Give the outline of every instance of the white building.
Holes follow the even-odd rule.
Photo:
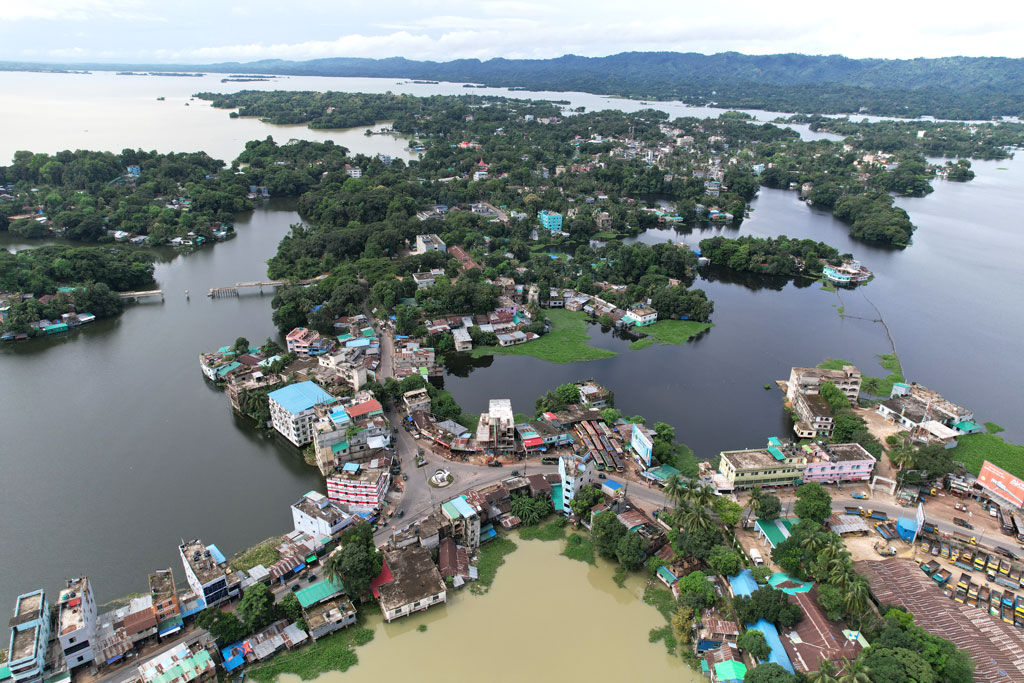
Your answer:
[[[358,391],[367,381],[367,369],[365,364],[352,349],[341,349],[336,352],[320,355],[318,361],[320,366],[332,370],[336,376],[352,387],[353,391]]]
[[[645,326],[650,325],[657,321],[658,315],[657,311],[650,307],[646,306],[635,306],[628,309],[623,317],[624,322],[637,326]]]
[[[494,455],[506,454],[514,451],[515,441],[515,421],[510,399],[490,399],[488,412],[479,415],[476,439],[484,450],[492,451]]]
[[[446,244],[435,234],[422,234],[416,236],[416,254],[423,254],[432,251],[446,252]]]
[[[441,509],[443,517],[451,527],[454,538],[467,548],[474,549],[480,547],[481,523],[480,515],[468,501],[467,496],[463,494],[442,504]]]
[[[301,447],[313,440],[313,423],[316,416],[314,406],[333,403],[339,399],[326,392],[312,381],[305,381],[284,387],[268,394],[271,417],[274,428],[297,447]]]
[[[581,457],[577,455],[559,457],[559,474],[561,481],[564,513],[568,516],[572,513],[570,505],[575,496],[583,487],[592,485],[596,475],[596,469],[592,458],[588,456]]]
[[[97,608],[90,582],[85,576],[66,581],[66,588],[60,593],[57,605],[58,611],[58,637],[61,649],[69,669],[91,662],[95,659],[94,646],[97,612]]]
[[[380,606],[386,622],[418,611],[425,610],[434,605],[446,602],[446,585],[431,557],[431,552],[424,547],[410,547],[398,550],[384,551],[384,566],[393,578],[378,587]]]
[[[455,349],[457,351],[468,351],[472,350],[472,340],[468,329],[464,328],[457,328],[452,331]]]
[[[329,499],[335,503],[345,506],[351,511],[369,511],[382,508],[385,504],[385,497],[389,487],[391,477],[389,467],[380,460],[372,460],[368,467],[352,462],[344,463],[341,472],[327,476],[327,489]]]
[[[861,389],[862,377],[860,371],[854,366],[848,365],[839,370],[793,367],[787,385],[787,400],[795,404],[797,395],[818,395],[821,386],[824,382],[831,382],[845,394],[852,406],[856,404]]]
[[[180,545],[179,550],[189,587],[196,596],[202,598],[207,607],[219,605],[229,599],[227,567],[225,558],[214,545],[206,546],[198,538]]]
[[[309,491],[300,500],[291,506],[294,530],[305,532],[318,539],[333,536],[352,523],[353,518],[338,505],[330,500],[327,496],[315,491]]]

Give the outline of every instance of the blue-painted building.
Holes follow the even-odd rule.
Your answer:
[[[778,664],[791,673],[795,673],[792,663],[781,641],[777,628],[763,618],[754,624],[747,624],[746,628],[760,630],[764,635],[766,641],[771,648],[771,652],[767,661]],[[734,595],[748,596],[759,588],[749,569],[744,569],[737,575],[729,578],[730,585]]]
[[[561,230],[563,217],[560,213],[543,210],[538,213],[538,219],[542,227],[552,232]]]
[[[50,608],[43,590],[39,590],[21,595],[17,599],[13,617],[10,622],[11,632],[8,653],[7,666],[14,683],[38,683],[42,681],[47,647],[50,635]]]

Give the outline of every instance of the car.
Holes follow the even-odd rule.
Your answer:
[[[291,585],[291,591],[296,592],[300,590],[300,584],[296,583]]]
[[[307,576],[307,582],[310,583],[314,582],[317,578],[315,574],[311,574]]]
[[[404,517],[404,510],[399,510],[397,513],[397,517],[400,518]]]
[[[516,477],[520,476],[520,474],[519,470],[513,470],[511,474],[513,475],[511,476],[516,476]]]
[[[408,476],[406,473],[402,473],[401,476],[401,477],[403,481],[407,481],[408,480]]]
[[[990,516],[994,518],[999,516],[998,515],[998,510],[999,509],[994,506],[989,508],[989,512]]]
[[[597,475],[599,479],[607,479],[606,475],[604,473],[600,473]]]

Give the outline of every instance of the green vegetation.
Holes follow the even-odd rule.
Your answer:
[[[527,495],[520,495],[512,499],[511,506],[512,513],[520,518],[526,531],[535,526],[553,511],[553,507],[550,501],[545,497],[533,498]],[[548,529],[543,533],[551,533],[553,529]],[[551,524],[557,524],[557,520]],[[535,530],[538,534],[541,530]]]
[[[767,642],[764,635],[760,630],[754,629],[750,629],[741,633],[737,641],[737,646],[748,653],[757,660],[764,660],[768,658],[771,652],[771,647]]]
[[[676,653],[677,642],[670,624],[658,629],[651,629],[649,633],[649,642],[652,643],[663,641],[669,654],[672,655]]]
[[[417,627],[417,631],[422,632],[426,632],[428,628],[426,624],[421,624]]]
[[[645,336],[633,342],[630,345],[630,349],[635,350],[641,350],[650,346],[654,344],[654,338],[649,336]]]
[[[1006,442],[1003,438],[991,433],[979,433],[957,437],[958,445],[952,452],[956,460],[963,462],[968,472],[977,475],[984,461],[986,460],[1020,478],[1024,478],[1024,446]]]
[[[323,578],[335,580],[342,583],[347,593],[354,598],[361,597],[369,588],[370,583],[381,571],[383,564],[383,556],[377,549],[373,541],[373,532],[371,526],[364,521],[345,530],[340,539],[340,549],[331,553],[323,563]]]
[[[230,561],[230,566],[235,570],[248,571],[257,564],[268,568],[279,560],[279,553],[276,548],[280,545],[283,537],[273,537],[235,555]]]
[[[807,239],[791,239],[785,236],[774,238],[764,238],[748,236],[733,238],[717,236],[700,240],[700,251],[715,264],[733,270],[763,274],[793,276],[805,273],[820,277],[824,262],[838,264],[841,259],[839,251],[827,244]]]
[[[260,683],[273,683],[283,674],[295,674],[302,680],[312,680],[329,671],[344,672],[359,662],[354,649],[371,641],[374,637],[374,630],[358,627],[348,627],[322,638],[305,647],[278,655],[265,664],[247,667],[246,675]]]
[[[517,546],[512,540],[504,536],[500,536],[481,547],[479,551],[478,565],[479,577],[477,581],[473,583],[470,589],[473,594],[481,595],[488,592],[496,576],[498,568],[505,562],[504,556],[514,551]]]
[[[570,559],[594,565],[596,561],[593,544],[589,536],[578,534],[570,534],[566,541],[565,547],[562,554]]]
[[[660,344],[670,344],[681,345],[713,326],[712,324],[693,321],[679,320],[659,320],[651,325],[635,330],[649,336],[631,344],[630,348],[643,348],[647,346],[636,346],[646,339],[656,340]]]
[[[985,421],[984,425],[988,434],[997,434],[1006,430],[1003,427],[994,422],[990,421]]]
[[[643,598],[644,603],[655,607],[662,616],[668,621],[676,606],[676,601],[671,591],[652,582],[645,587]]]
[[[545,316],[552,321],[552,331],[540,338],[524,344],[509,347],[491,346],[474,348],[472,354],[476,357],[487,355],[527,355],[551,362],[562,363],[596,360],[616,356],[615,352],[597,348],[585,343],[591,337],[586,333],[589,323],[586,315],[580,312],[553,309],[545,312]]]
[[[885,378],[870,377],[868,376],[864,377],[862,384],[862,390],[866,393],[876,396],[884,396],[888,397],[892,392],[893,384],[904,382],[905,379],[902,373],[902,367],[896,354],[879,354],[878,356],[881,360],[881,366],[890,372]]]
[[[551,541],[564,539],[566,535],[565,527],[567,522],[563,516],[541,525],[523,527],[520,532],[520,537],[524,540],[532,540]]]

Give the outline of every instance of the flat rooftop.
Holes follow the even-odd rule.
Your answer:
[[[149,585],[152,596],[155,602],[159,602],[167,599],[176,593],[175,589],[172,570],[169,568],[165,570],[159,570],[149,575]]]
[[[769,453],[767,449],[746,449],[748,450],[726,451],[721,452],[721,456],[729,461],[736,470],[758,469],[760,468],[777,467],[784,462],[779,460]]]
[[[868,452],[859,443],[850,443],[846,444],[833,444],[826,447],[832,461],[838,462],[849,461],[874,460],[874,457]]]
[[[347,519],[350,515],[344,511],[338,506],[321,494],[317,494],[318,498],[310,497],[310,494],[306,494],[302,499],[292,506],[309,516],[323,520],[332,525],[340,520]]]
[[[908,395],[887,399],[881,403],[890,410],[916,423],[924,421],[928,407],[928,404],[916,396]]]
[[[33,656],[35,652],[39,626],[37,625],[30,628],[20,631],[15,632],[11,642],[11,648],[8,657],[8,661],[13,662]]]
[[[817,368],[792,368],[797,376],[802,379],[817,379],[821,381],[845,380],[854,377],[860,378],[861,374],[855,366],[849,365],[840,370]]]
[[[219,564],[213,555],[201,541],[195,540],[186,543],[180,547],[181,553],[201,584],[206,584],[218,578],[226,576],[226,571]]]
[[[37,592],[25,595],[19,597],[16,605],[15,614],[15,618],[27,617],[34,618],[35,614],[41,610],[43,599],[43,593]]]
[[[343,620],[351,615],[355,615],[356,611],[351,601],[345,598],[337,598],[304,610],[304,616],[306,623],[310,630],[318,629],[328,623],[335,623]]]
[[[406,549],[384,552],[384,560],[394,579],[379,587],[380,603],[385,610],[389,610],[418,601],[422,600],[445,590],[445,583],[431,557],[430,551],[421,547],[411,547]]]
[[[88,577],[80,577],[68,581],[68,587],[61,591],[58,601],[59,607],[59,635],[65,635],[83,627],[85,623],[85,617],[82,605],[83,599],[89,590]]]
[[[816,416],[827,416],[831,417],[833,413],[831,407],[827,401],[819,395],[815,394],[802,394],[800,398],[805,401],[811,412]]]
[[[387,474],[387,468],[381,467],[376,468],[359,466],[358,470],[350,469],[343,469],[332,474],[327,478],[343,482],[356,483],[374,483],[378,481],[381,476]],[[346,465],[352,465],[356,463],[346,463]]]

